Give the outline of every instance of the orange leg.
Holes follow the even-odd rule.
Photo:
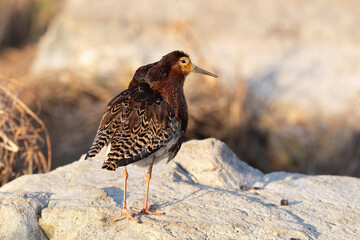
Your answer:
[[[129,219],[133,220],[138,223],[138,220],[133,217],[133,215],[128,212],[126,205],[126,200],[127,184],[128,174],[126,168],[126,166],[124,166],[123,175],[124,183],[124,187],[123,208],[120,215],[112,220],[114,222],[121,218],[121,217],[125,217]]]
[[[136,212],[143,213],[151,215],[161,215],[165,213],[161,212],[152,212],[150,211],[151,205],[148,205],[148,199],[149,187],[151,176],[153,164],[155,159],[154,160],[154,156],[150,164],[147,175],[146,176],[147,185],[146,192],[144,208],[140,210],[141,209],[131,208],[131,209]]]

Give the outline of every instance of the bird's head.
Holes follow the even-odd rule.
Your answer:
[[[189,55],[181,51],[174,51],[164,56],[161,60],[162,63],[163,61],[166,65],[171,66],[171,67],[170,71],[174,73],[174,74],[181,75],[185,77],[191,73],[191,72],[198,73],[211,76],[217,78],[217,75],[216,75],[197,66],[191,62]]]
[[[144,66],[137,71],[136,76],[132,81],[129,86],[135,85],[143,81],[147,82],[152,88],[159,91],[168,90],[170,86],[175,87],[182,86],[187,75],[188,75],[192,72],[208,75],[216,78],[218,76],[201,68],[192,63],[189,57],[189,55],[181,51],[174,51],[162,57],[162,59],[158,62]],[[141,74],[145,75],[140,82],[136,79],[140,79]]]

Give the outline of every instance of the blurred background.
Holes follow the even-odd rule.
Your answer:
[[[185,93],[188,100],[190,119],[186,140],[214,137],[226,142],[239,158],[264,172],[285,171],[313,174],[334,174],[360,177],[360,0],[296,0],[292,1],[230,0],[225,2],[192,0],[177,1],[161,0],[146,1],[102,0],[0,0],[0,184],[26,173],[43,172],[65,164],[76,160],[87,151],[93,139],[106,104],[114,96],[124,90],[138,67],[159,60],[163,55],[178,49],[189,53],[194,63],[219,75],[219,80],[194,74],[188,76],[185,86]]]

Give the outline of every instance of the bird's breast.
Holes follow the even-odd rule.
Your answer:
[[[186,131],[188,123],[188,109],[186,100],[183,89],[181,88],[182,89],[176,88],[178,89],[170,89],[167,93],[167,94],[163,96],[164,98],[174,110],[176,117],[176,118],[180,123],[181,121],[181,129],[184,133]]]

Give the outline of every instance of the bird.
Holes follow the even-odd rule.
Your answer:
[[[107,157],[102,166],[103,169],[114,171],[119,167],[123,167],[124,192],[123,201],[123,207],[120,215],[112,220],[113,222],[123,217],[139,222],[128,210],[126,204],[127,180],[129,175],[125,166],[134,163],[143,166],[148,166],[148,171],[146,175],[146,191],[144,207],[140,209],[130,208],[135,212],[153,215],[160,215],[164,212],[152,212],[148,203],[149,188],[153,165],[162,160],[167,159],[167,163],[174,158],[180,149],[183,142],[188,123],[188,109],[183,87],[186,77],[192,72],[211,76],[217,78],[217,75],[203,69],[192,63],[188,54],[182,51],[176,50],[165,55],[159,61],[142,66],[137,69],[127,89],[116,96],[107,104],[94,140],[84,159],[88,159],[97,155],[103,147],[107,147]]]

